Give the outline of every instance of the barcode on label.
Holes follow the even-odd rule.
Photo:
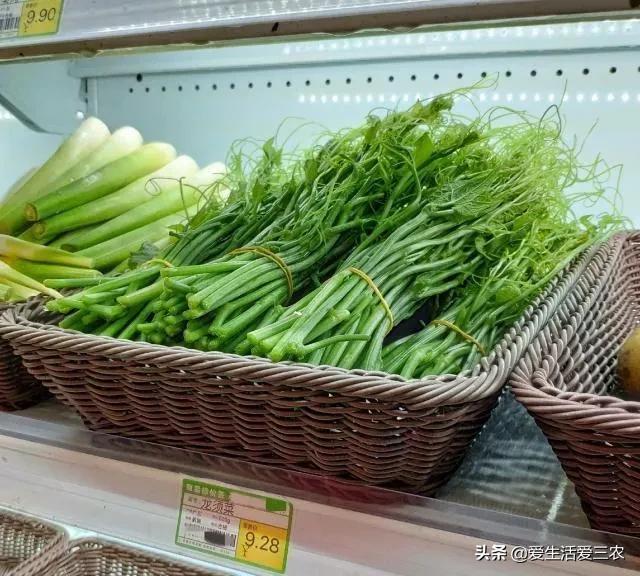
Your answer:
[[[0,32],[4,32],[13,30],[17,30],[19,26],[20,17],[18,16],[16,17],[12,17],[0,19]]]
[[[208,530],[204,531],[204,538],[206,542],[213,545],[225,547],[229,547],[235,549],[238,535],[215,530]]]

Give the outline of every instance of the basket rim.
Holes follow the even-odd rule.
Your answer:
[[[640,401],[628,400],[608,394],[563,391],[555,386],[551,377],[558,365],[558,348],[566,345],[567,333],[572,322],[568,320],[563,322],[561,329],[550,337],[550,352],[538,355],[532,345],[513,371],[509,383],[516,398],[529,410],[539,418],[589,427],[597,431],[627,435],[640,433]],[[627,243],[633,241],[640,241],[640,231],[636,230],[622,235],[623,242],[608,265],[609,269],[600,275],[605,282],[609,277],[613,263],[621,256],[622,250]],[[570,315],[570,319],[575,319],[576,313]]]
[[[520,366],[514,370],[510,384],[512,390],[518,401],[538,417],[567,423],[572,422],[599,431],[612,433],[637,435],[640,431],[640,401],[625,400],[611,395],[600,395],[592,393],[567,392],[559,389],[552,383],[550,376],[553,366],[557,364],[556,358],[546,354],[540,365],[530,373]]]
[[[519,319],[510,327],[488,355],[482,358],[471,371],[459,374],[434,375],[423,379],[409,380],[380,371],[350,370],[329,366],[320,366],[296,362],[274,362],[269,359],[218,352],[204,352],[183,347],[162,345],[124,340],[78,332],[29,320],[29,314],[36,312],[32,301],[22,306],[11,307],[0,313],[0,337],[33,339],[33,333],[41,335],[35,340],[40,344],[46,342],[57,349],[89,355],[109,354],[123,359],[134,358],[160,364],[165,368],[185,369],[196,363],[209,366],[212,370],[224,371],[226,377],[245,377],[265,383],[280,383],[285,379],[295,387],[314,387],[346,396],[364,399],[374,397],[378,400],[390,400],[411,405],[412,410],[448,405],[460,405],[490,398],[502,389],[517,360],[552,316],[593,258],[603,249],[603,245],[597,245],[577,256],[572,263],[555,277],[546,288],[525,310]],[[617,234],[605,244],[623,241]]]

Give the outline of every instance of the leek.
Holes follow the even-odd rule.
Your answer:
[[[110,163],[126,156],[132,153],[141,147],[143,143],[142,135],[135,128],[129,127],[124,127],[117,130],[98,148],[94,152],[72,167],[53,183],[49,189],[52,191],[67,185],[76,180],[86,177]]]
[[[92,259],[73,254],[59,249],[35,244],[9,236],[4,235],[0,235],[0,256],[12,258],[18,258],[45,263],[66,265],[81,268],[91,268],[93,264]]]
[[[25,228],[27,223],[24,212],[25,203],[33,201],[46,191],[49,186],[65,172],[99,147],[110,135],[108,128],[104,123],[95,118],[88,118],[80,126],[58,149],[19,189],[12,193],[11,197],[2,205],[0,220],[0,233],[19,233]]]
[[[20,190],[21,187],[38,171],[39,167],[34,167],[29,170],[14,183],[8,190],[3,202],[5,202],[15,196],[15,193]]]
[[[164,166],[173,160],[176,154],[174,147],[164,143],[151,143],[143,146],[127,156],[114,161],[88,176],[34,200],[26,205],[25,216],[30,221],[42,220],[105,196]],[[44,232],[40,235],[36,228],[36,235],[43,236]]]
[[[32,226],[27,229],[18,236],[19,239],[29,242],[39,244],[47,244],[54,238],[50,237],[37,238],[35,234],[35,228],[33,224]]]
[[[91,269],[37,262],[31,262],[26,260],[16,259],[12,259],[9,263],[13,269],[34,279],[42,282],[46,280],[53,279],[84,278],[96,278],[103,275],[98,271]]]
[[[76,234],[81,234],[90,231],[95,226],[90,225],[75,230],[70,232],[65,233],[60,236],[56,236],[54,240],[50,240],[46,243],[49,247],[62,249],[62,246],[66,244],[74,238]],[[43,243],[40,239],[29,240],[36,243]]]
[[[38,291],[26,287],[20,284],[6,280],[2,280],[0,283],[0,301],[6,301],[13,302],[25,300],[31,297],[38,295]],[[6,291],[6,296],[2,297],[2,290]]]
[[[108,194],[94,201],[59,214],[36,224],[35,231],[35,236],[54,236],[62,232],[67,232],[93,224],[100,223],[112,218],[152,200],[157,193],[154,189],[159,188],[161,192],[166,188],[175,185],[176,180],[190,175],[197,171],[198,167],[194,160],[187,156],[181,156],[151,174],[147,174],[114,193]],[[84,237],[84,230],[66,239],[66,244],[73,245],[75,240]]]
[[[45,286],[39,282],[22,273],[15,270],[3,261],[0,261],[0,278],[4,282],[9,281],[37,291],[55,298],[61,298],[62,296],[56,291]]]
[[[185,212],[180,212],[166,217],[150,224],[111,239],[78,252],[76,254],[92,258],[96,269],[103,270],[117,265],[141,248],[144,242],[155,243],[168,236],[170,227],[180,224],[185,220]]]
[[[73,240],[62,243],[62,248],[75,251],[90,247],[149,224],[167,216],[192,207],[205,197],[207,202],[216,201],[221,206],[226,198],[226,190],[219,191],[214,189],[225,173],[225,166],[220,163],[214,163],[198,172],[191,177],[185,179],[182,185],[176,181],[173,186],[163,191],[151,200],[89,231],[77,235]]]

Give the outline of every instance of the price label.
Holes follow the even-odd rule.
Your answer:
[[[18,34],[19,37],[53,34],[58,32],[63,6],[63,0],[28,0],[23,3],[20,19]]]
[[[236,559],[282,572],[285,561],[286,547],[288,541],[288,531],[284,529],[265,524],[242,520],[240,525],[238,546],[236,552]]]
[[[197,551],[224,557],[242,563],[281,573],[285,572],[289,544],[293,511],[291,504],[283,500],[184,477],[181,487],[180,509],[175,541],[177,545]]]

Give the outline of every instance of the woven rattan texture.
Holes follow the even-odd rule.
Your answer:
[[[30,566],[15,576],[222,576],[223,572],[206,570],[191,566],[185,563],[176,562],[147,552],[140,552],[131,548],[118,546],[98,539],[87,539],[71,542],[63,553],[52,559],[46,566]]]
[[[297,469],[314,469],[333,475],[430,494],[452,474],[472,439],[487,419],[499,393],[523,351],[549,319],[590,258],[585,256],[526,311],[489,356],[482,360],[469,375],[436,376],[410,383],[389,375],[296,364],[274,363],[261,359],[135,343],[73,332],[33,321],[35,310],[7,311],[0,322],[0,336],[9,340],[31,374],[80,414],[91,429]]]
[[[28,564],[39,570],[43,564],[55,558],[65,544],[66,538],[62,530],[18,514],[0,511],[0,575],[7,576],[17,574]]]
[[[612,241],[597,255],[548,325],[530,347],[512,376],[512,388],[518,400],[524,404],[547,436],[567,475],[574,485],[592,525],[596,529],[640,535],[640,403],[627,401],[617,397],[616,358],[621,345],[633,329],[640,324],[640,233],[632,233]]]
[[[20,359],[13,351],[9,343],[0,337],[0,411],[8,411],[22,409],[36,403],[48,395],[45,388],[24,368]],[[11,306],[0,302],[0,314]]]

